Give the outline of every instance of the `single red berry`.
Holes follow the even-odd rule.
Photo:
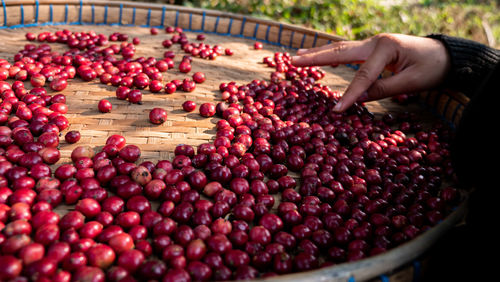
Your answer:
[[[195,82],[198,83],[203,83],[206,79],[206,77],[204,73],[202,72],[198,72],[194,73],[192,77]]]
[[[111,102],[105,99],[103,99],[99,101],[98,106],[98,110],[103,113],[107,113],[111,111],[112,110],[112,106]]]
[[[189,73],[187,72],[191,71],[191,63],[187,60],[183,60],[179,65],[179,71],[183,73]]]
[[[165,93],[170,94],[174,93],[177,89],[177,88],[176,84],[172,82],[168,82],[167,84],[166,82],[164,89],[165,89]]]
[[[142,102],[142,92],[138,89],[134,89],[130,91],[127,96],[129,102],[135,104],[141,104]]]
[[[78,142],[80,140],[81,136],[80,132],[75,130],[71,130],[73,131],[68,131],[65,136],[65,141],[68,143],[72,144]]]
[[[184,111],[189,112],[190,112],[194,111],[196,107],[196,103],[193,101],[188,101],[190,100],[186,101],[182,104],[182,106],[184,110]]]
[[[156,124],[161,124],[165,122],[167,118],[167,112],[165,109],[161,108],[155,108],[151,110],[149,114],[149,119],[151,123]]]
[[[68,85],[67,80],[68,79],[62,78],[56,78],[50,82],[50,88],[55,91],[60,91],[64,90],[67,86]]]
[[[206,102],[208,103],[203,103],[200,107],[200,115],[204,117],[210,117],[214,116],[216,112],[216,108],[214,104],[212,103]]]

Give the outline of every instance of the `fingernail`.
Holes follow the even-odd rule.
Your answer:
[[[308,49],[298,49],[297,53],[304,52]]]
[[[300,56],[292,56],[291,58],[292,62],[298,60]]]
[[[334,107],[333,110],[337,112],[340,111],[340,110],[342,106],[342,102],[340,99]]]
[[[359,98],[356,100],[359,102],[364,102],[368,100],[368,94],[366,90],[365,92],[363,92]]]

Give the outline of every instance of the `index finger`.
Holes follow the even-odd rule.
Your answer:
[[[312,53],[314,53],[329,49],[338,44],[339,43],[343,43],[347,41],[340,41],[338,42],[334,42],[324,45],[307,49],[298,49],[296,53],[298,55],[304,55]]]
[[[306,50],[299,52],[298,55],[292,57],[292,64],[296,66],[315,66],[334,65],[351,63],[365,61],[373,51],[375,45],[373,40],[365,40],[363,41],[342,41],[333,43],[319,47]]]

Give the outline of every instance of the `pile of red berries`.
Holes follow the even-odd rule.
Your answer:
[[[12,66],[7,60],[0,61],[0,252],[0,281],[23,279],[41,281],[153,281],[236,280],[251,279],[304,271],[357,260],[382,253],[414,238],[440,222],[460,201],[458,190],[445,184],[454,178],[449,156],[450,131],[439,123],[426,130],[412,113],[387,114],[378,119],[361,104],[356,104],[343,114],[331,111],[341,94],[318,82],[326,74],[320,67],[293,67],[288,53],[277,53],[263,60],[266,65],[274,68],[269,80],[254,80],[246,84],[220,83],[222,102],[199,105],[203,117],[218,117],[215,140],[195,147],[184,143],[176,146],[173,160],[140,161],[141,150],[120,135],[111,135],[100,150],[81,144],[72,151],[71,162],[60,165],[59,136],[68,127],[66,99],[63,94],[50,95],[43,87],[48,80],[54,92],[64,89],[62,82],[77,76],[88,81],[99,78],[103,83],[115,85],[117,98],[140,104],[142,90],[148,88],[153,92],[173,90],[152,81],[162,81],[161,72],[172,68],[168,59],[141,58],[133,59],[137,42],[129,44],[125,34],[115,33],[108,37],[91,32],[75,33],[64,30],[53,33],[25,34],[28,40],[41,42],[39,46],[29,44],[15,56]],[[202,43],[186,43],[181,30],[169,27],[164,30],[173,34],[171,41],[183,42],[184,50],[195,56],[213,48],[202,49]],[[195,73],[190,81],[170,83],[189,92],[205,79],[201,73]],[[149,118],[155,125],[164,122],[168,113],[162,108],[154,108]],[[62,54],[54,53],[46,42],[66,43],[70,50]],[[66,142],[75,143],[81,138],[78,132],[70,131],[65,134]],[[74,207],[61,216],[54,210],[62,204]],[[193,111],[197,105],[190,101],[183,104],[185,111]],[[106,100],[98,107],[103,113],[112,109]],[[27,90],[23,85],[29,80],[34,88]]]

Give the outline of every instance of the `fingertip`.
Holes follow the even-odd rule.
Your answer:
[[[304,53],[309,49],[298,49],[296,53],[299,55]]]
[[[341,98],[334,107],[333,110],[333,111],[338,113],[343,112],[343,102]]]
[[[301,57],[302,56],[292,56],[291,59],[291,64],[294,65],[298,65],[300,63]]]

